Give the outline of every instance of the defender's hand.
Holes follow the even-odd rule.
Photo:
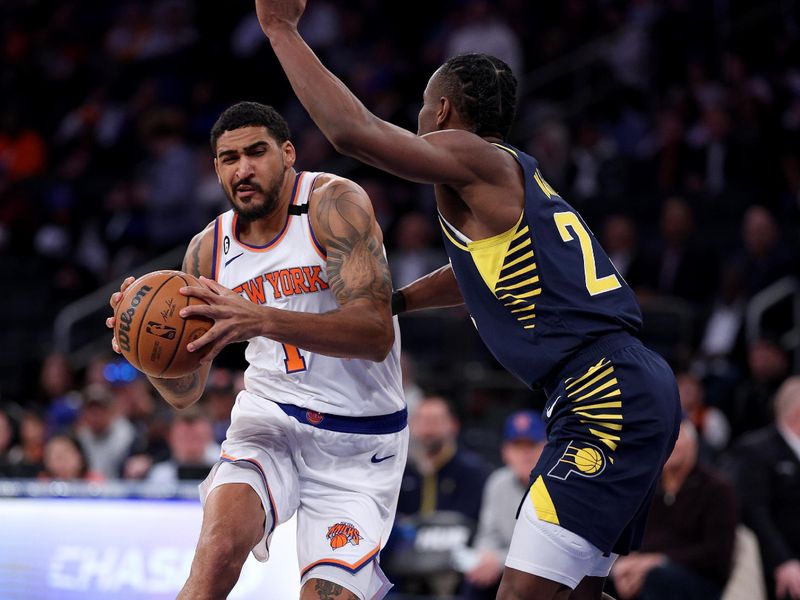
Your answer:
[[[187,345],[189,352],[195,352],[211,343],[211,349],[204,358],[201,364],[209,362],[228,344],[246,340],[261,334],[266,316],[264,309],[244,299],[240,295],[212,280],[201,276],[199,280],[204,287],[190,286],[179,289],[182,294],[204,300],[208,304],[202,305],[191,305],[181,310],[179,315],[185,318],[194,317],[204,317],[214,320],[214,325],[202,336]]]
[[[109,301],[110,305],[115,314],[118,305],[121,300],[126,289],[135,281],[135,277],[129,276],[122,283],[120,287],[120,291],[112,294]],[[106,326],[113,330],[115,325],[115,319],[113,315],[106,319]],[[112,348],[115,353],[122,354],[117,343],[115,336],[112,336]]]
[[[271,28],[278,27],[288,27],[292,29],[296,29],[300,18],[304,11],[306,4],[306,0],[256,0],[255,6],[260,25],[265,34],[269,37]]]

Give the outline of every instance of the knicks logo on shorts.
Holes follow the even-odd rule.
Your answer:
[[[548,476],[558,479],[567,480],[570,474],[574,473],[581,477],[592,478],[601,474],[606,466],[606,458],[601,448],[586,442],[572,440],[568,445],[564,453],[555,465],[548,471]]]
[[[333,550],[340,548],[349,543],[355,546],[359,545],[361,538],[359,530],[353,524],[345,522],[341,522],[329,527],[326,538],[330,541],[330,545]]]

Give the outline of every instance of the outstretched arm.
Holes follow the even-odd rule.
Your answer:
[[[468,132],[451,130],[435,132],[422,137],[380,119],[368,110],[337,77],[325,68],[297,31],[297,23],[305,7],[305,0],[256,0],[256,8],[260,22],[298,98],[319,128],[339,152],[406,179],[423,183],[437,183],[458,186],[472,182],[475,176],[468,164],[473,159],[465,149],[480,139]]]
[[[393,305],[399,304],[397,313],[436,308],[442,308],[462,305],[464,301],[453,272],[452,267],[448,264],[426,275],[395,292],[400,295],[398,300],[393,299]]]
[[[297,312],[256,305],[215,282],[201,277],[204,288],[191,287],[182,288],[182,292],[205,300],[210,304],[189,306],[181,311],[182,316],[201,315],[213,319],[216,323],[205,335],[189,345],[190,351],[195,351],[209,343],[214,345],[204,360],[211,360],[226,344],[262,336],[312,352],[331,356],[382,361],[390,351],[394,340],[394,329],[390,310],[391,280],[382,245],[382,235],[375,219],[369,198],[361,188],[347,180],[336,179],[323,185],[317,201],[313,202],[310,215],[316,236],[326,250],[328,283],[340,308],[324,313]]]

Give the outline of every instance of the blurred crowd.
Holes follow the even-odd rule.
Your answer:
[[[546,180],[582,213],[640,300],[645,316],[644,340],[667,358],[676,371],[686,420],[679,451],[654,506],[654,526],[642,555],[620,562],[614,578],[618,597],[654,599],[677,578],[706,598],[733,593],[727,577],[757,567],[745,581],[763,580],[768,594],[800,598],[800,517],[790,507],[800,505],[800,430],[797,345],[791,295],[764,313],[757,328],[748,330],[746,312],[761,292],[800,273],[800,8],[797,1],[575,0],[549,4],[511,0],[449,0],[437,3],[310,0],[302,32],[324,61],[378,115],[414,131],[425,81],[441,61],[462,51],[479,50],[504,58],[520,77],[520,104],[511,142],[537,157]],[[52,320],[63,307],[187,241],[228,204],[214,175],[207,135],[222,109],[245,98],[272,104],[288,119],[302,170],[328,170],[354,178],[368,191],[383,229],[396,288],[444,264],[430,189],[390,177],[337,156],[298,105],[259,28],[251,4],[168,0],[101,2],[94,0],[0,2],[0,79],[6,92],[0,99],[0,271],[6,283],[0,321],[0,476],[95,481],[119,478],[162,482],[202,478],[218,455],[236,393],[243,385],[241,360],[230,359],[213,373],[201,404],[181,413],[172,412],[133,368],[102,352],[87,362],[52,352]],[[465,314],[455,309],[443,317],[403,318],[404,374],[414,440],[400,502],[398,526],[385,562],[408,594],[458,594],[465,598],[492,597],[523,485],[543,438],[537,414],[542,398],[497,380],[498,366],[464,328]],[[450,527],[450,545],[439,535],[421,535]],[[403,26],[415,13],[416,27]]]

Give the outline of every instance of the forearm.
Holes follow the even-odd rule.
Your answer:
[[[149,381],[164,399],[164,400],[177,409],[183,409],[195,403],[202,396],[210,368],[210,364],[202,367],[194,372],[182,377],[166,379],[148,376]]]
[[[295,29],[282,25],[271,28],[268,33],[271,45],[285,72],[296,95],[316,124],[326,137],[340,152],[347,153],[347,147],[356,145],[357,141],[354,136],[368,125],[378,120],[339,79],[325,67]]]
[[[278,342],[289,344],[310,352],[343,358],[355,358],[381,362],[386,358],[394,341],[394,326],[387,306],[379,309],[364,302],[354,302],[341,308],[325,313],[311,313],[291,311],[264,307],[267,312],[262,329],[263,335]]]
[[[405,301],[405,312],[427,309],[449,307],[461,305],[464,301],[453,272],[452,267],[448,264],[400,289]]]

